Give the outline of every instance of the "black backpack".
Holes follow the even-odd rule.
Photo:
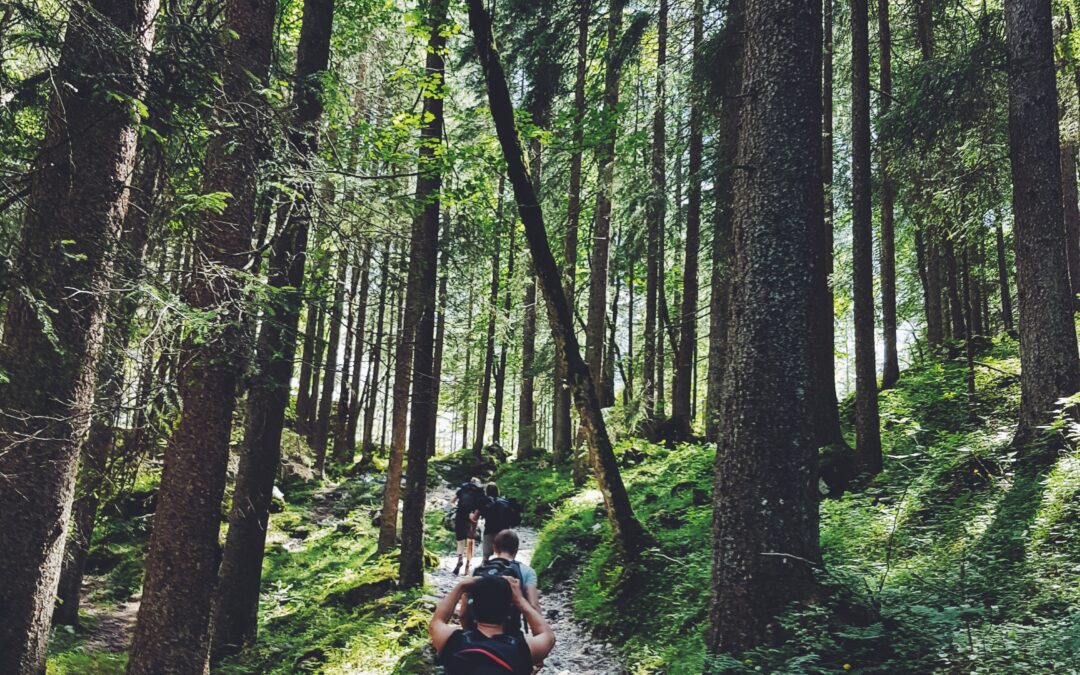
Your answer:
[[[521,591],[524,595],[524,578],[521,568],[521,563],[493,557],[474,570],[473,576],[480,577],[486,576],[493,577],[499,576],[516,578],[521,586]],[[507,633],[524,634],[524,622],[520,611],[515,607],[511,606],[507,617],[503,624],[504,629]]]
[[[459,630],[451,637],[439,659],[449,675],[529,675],[533,667],[531,654],[523,636],[505,633],[491,638],[476,630]]]
[[[496,534],[504,529],[515,528],[521,524],[521,515],[520,508],[512,501],[502,497],[497,497],[487,506],[483,512],[485,519],[485,534]]]
[[[475,510],[479,507],[484,496],[484,492],[482,488],[470,482],[463,483],[457,492],[458,501],[457,504],[457,512],[463,514],[468,514]]]

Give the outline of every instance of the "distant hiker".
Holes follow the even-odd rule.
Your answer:
[[[479,508],[479,516],[484,519],[482,546],[483,559],[486,563],[492,554],[495,536],[504,530],[515,528],[520,525],[521,519],[520,507],[512,501],[500,495],[500,491],[496,483],[492,482],[485,487],[486,498]]]
[[[429,624],[429,635],[447,675],[530,675],[546,658],[555,644],[555,635],[547,621],[522,595],[520,583],[517,579],[493,576],[463,578],[439,603]],[[477,622],[474,629],[462,629],[449,623],[454,607],[465,594],[470,612]],[[531,632],[529,636],[509,633],[504,630],[502,619],[514,607],[524,615]]]
[[[494,536],[494,556],[475,570],[474,577],[504,577],[517,580],[527,601],[538,611],[540,611],[537,573],[528,565],[515,559],[521,543],[515,530],[505,529]],[[512,607],[503,622],[506,633],[523,633],[522,614]],[[471,629],[474,620],[467,605],[463,602],[458,612],[463,626]]]
[[[464,554],[465,568],[465,574],[469,573],[472,558],[477,519],[476,513],[484,501],[484,492],[479,478],[473,477],[467,482],[462,484],[457,491],[451,503],[456,504],[455,523],[455,535],[457,547],[457,563],[452,573],[456,575],[461,571]]]

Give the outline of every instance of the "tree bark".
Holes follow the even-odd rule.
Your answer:
[[[731,281],[731,270],[734,260],[734,239],[732,235],[733,181],[739,131],[739,106],[742,81],[743,30],[744,0],[733,0],[729,3],[727,21],[724,31],[725,52],[729,57],[725,62],[723,97],[721,104],[719,141],[716,146],[718,155],[712,248],[710,315],[710,332],[708,356],[708,376],[705,418],[706,439],[716,440],[719,430],[719,416],[726,365],[729,336]],[[827,136],[822,146],[832,143]]]
[[[339,255],[337,275],[334,285],[333,302],[331,309],[328,328],[329,332],[320,400],[314,434],[315,465],[313,470],[320,479],[325,475],[326,458],[330,433],[330,424],[334,402],[333,398],[337,372],[337,364],[348,266],[348,253],[343,250]]]
[[[1005,9],[1008,72],[1010,157],[1012,170],[1014,227],[1020,321],[1021,385],[1021,408],[1016,440],[1022,442],[1035,436],[1040,426],[1048,420],[1058,400],[1080,390],[1080,367],[1069,287],[1061,271],[1068,266],[1062,208],[1059,133],[1050,3],[1043,0],[1006,0]]]
[[[352,392],[353,352],[354,343],[359,343],[354,338],[357,331],[355,326],[358,310],[358,293],[360,289],[361,265],[355,264],[352,270],[348,292],[346,293],[343,311],[347,316],[344,331],[344,348],[338,396],[338,402],[334,418],[330,425],[333,440],[332,457],[336,464],[343,465],[351,462],[350,444],[346,436],[348,428],[349,415],[352,405],[351,396]]]
[[[367,384],[368,396],[364,414],[361,448],[365,462],[370,461],[370,456],[374,449],[373,436],[374,424],[380,368],[382,359],[384,324],[388,287],[390,280],[390,246],[388,241],[383,248],[377,316],[374,335],[374,344],[372,350],[372,363],[369,371]]]
[[[573,327],[570,307],[560,282],[560,273],[549,246],[541,209],[527,168],[515,125],[513,109],[503,70],[494,47],[489,18],[480,0],[469,0],[468,7],[470,24],[473,30],[478,57],[485,76],[490,107],[525,231],[538,279],[543,290],[556,348],[566,359],[568,380],[592,451],[590,455],[599,487],[604,499],[615,545],[624,559],[632,560],[640,553],[645,537],[643,529],[635,517],[622,481],[588,367],[582,358]]]
[[[659,253],[661,249],[660,239],[662,234],[666,212],[666,75],[668,0],[661,0],[657,18],[658,32],[657,70],[654,110],[652,124],[652,142],[650,170],[651,193],[646,206],[647,241],[646,246],[646,300],[644,330],[643,365],[643,402],[646,419],[653,419],[656,411],[656,355],[658,320],[657,316],[659,268],[662,263]]]
[[[679,340],[675,352],[674,376],[672,390],[672,425],[678,437],[684,439],[689,438],[692,432],[692,391],[694,387],[694,357],[697,343],[698,279],[700,239],[702,162],[703,143],[701,95],[692,83],[690,93],[688,167],[689,180],[685,229],[682,299],[680,314]],[[703,36],[703,4],[701,0],[695,0],[694,8],[692,45],[695,67],[702,67],[704,56],[700,53]]]
[[[503,411],[505,395],[507,356],[509,337],[505,337],[501,342],[499,361],[495,379],[495,395],[493,423],[493,434],[494,442],[501,444]],[[509,226],[509,243],[507,253],[508,258],[506,274],[507,287],[504,293],[503,308],[504,320],[509,324],[512,302],[512,295],[511,290],[514,274],[514,264],[516,253],[516,222],[512,222]],[[556,379],[556,410],[554,414],[558,414],[557,407],[558,403],[557,394],[563,388],[559,384],[560,380]],[[501,176],[499,194],[503,194],[505,178]],[[557,433],[556,438],[553,442],[554,447],[558,447]]]
[[[834,217],[833,182],[834,147],[833,122],[834,0],[824,0],[824,34],[822,54],[822,102],[823,110],[822,156],[823,207],[822,236],[815,238],[816,254],[814,285],[816,309],[811,318],[811,326],[814,337],[816,373],[814,387],[815,417],[817,421],[819,446],[848,447],[841,429],[835,384],[835,350],[834,301],[830,278],[833,272]]]
[[[1070,292],[1074,309],[1080,308],[1080,259],[1080,204],[1078,204],[1076,149],[1075,144],[1066,143],[1061,146],[1060,168],[1062,176],[1062,187],[1065,235],[1065,248],[1067,260],[1067,269],[1070,281]]]
[[[598,387],[597,396],[602,400],[601,390],[608,280],[608,264],[611,230],[611,215],[614,186],[614,169],[618,123],[617,114],[621,66],[618,50],[625,0],[610,0],[605,61],[606,67],[603,98],[603,117],[606,129],[597,146],[598,180],[590,261],[590,278],[586,333],[586,359],[593,383]]]
[[[813,0],[746,0],[746,46],[744,78],[747,83],[761,83],[741,104],[741,131],[735,183],[735,223],[736,251],[732,344],[716,467],[712,596],[706,645],[711,653],[740,653],[777,634],[776,616],[789,605],[814,595],[814,570],[819,566],[817,440],[812,402],[815,374],[815,342],[806,328],[817,308],[813,278],[821,261],[817,251],[823,222],[821,191],[821,4]]]
[[[899,379],[899,366],[897,342],[897,313],[894,210],[895,191],[890,164],[888,139],[879,139],[879,169],[881,221],[880,258],[882,317],[882,333],[884,344],[884,361],[882,379],[882,389],[892,388]],[[889,16],[889,0],[878,0],[877,7],[879,49],[879,88],[878,107],[880,116],[887,115],[892,103],[891,45],[891,30]]]
[[[444,240],[441,246],[440,271],[438,290],[437,324],[435,336],[433,371],[433,384],[432,399],[437,410],[440,399],[444,354],[446,314],[448,295],[448,271],[447,267],[449,263],[448,246],[448,237],[444,236]],[[494,442],[498,442],[498,428],[501,400],[500,383],[496,382],[496,388],[494,426]],[[428,453],[429,457],[434,457],[436,453],[437,415],[432,415]],[[444,223],[444,231],[447,229]],[[449,220],[448,216],[445,221]]]
[[[1011,287],[1006,259],[1006,253],[1001,214],[995,214],[995,229],[996,249],[1001,315],[1003,326],[1006,331],[1012,331],[1014,327],[1013,322],[1013,314],[1011,292]]]
[[[427,498],[426,491],[429,439],[433,431],[437,403],[434,399],[433,350],[437,278],[441,177],[440,157],[438,151],[443,135],[444,57],[446,38],[443,28],[446,23],[449,0],[431,0],[428,4],[430,35],[427,48],[426,69],[430,90],[424,100],[424,119],[429,120],[422,129],[421,172],[417,180],[417,193],[424,196],[422,222],[414,248],[413,261],[418,270],[418,299],[413,366],[413,403],[402,519],[402,541],[398,581],[403,588],[415,588],[424,585],[424,512]],[[493,352],[493,342],[488,352]]]
[[[477,425],[473,447],[474,453],[480,453],[484,445],[484,436],[487,426],[487,421],[495,363],[495,330],[496,316],[499,297],[500,249],[499,234],[496,232],[492,262],[489,303],[488,307],[485,346],[485,355],[484,372],[477,412]],[[501,222],[502,202],[500,193],[498,208],[497,222]]]
[[[566,297],[573,304],[576,290],[578,235],[581,211],[582,173],[584,134],[584,121],[586,113],[586,95],[585,90],[587,69],[589,20],[593,0],[578,0],[577,43],[574,94],[574,125],[572,130],[566,232],[563,255],[563,286]],[[566,380],[566,364],[556,355],[556,383],[553,405],[553,455],[556,463],[562,465],[571,457],[573,440],[571,412],[571,393]]]
[[[216,314],[202,340],[189,337],[182,348],[179,391],[183,401],[182,413],[166,453],[143,587],[143,594],[127,669],[130,675],[169,673],[204,673],[208,671],[211,607],[217,582],[221,501],[225,485],[231,424],[237,386],[248,350],[241,331],[243,312],[238,272],[245,266],[252,245],[257,171],[268,150],[261,130],[265,105],[261,92],[266,85],[272,52],[276,4],[231,2],[226,5],[225,32],[240,37],[227,41],[222,68],[222,91],[214,105],[219,114],[207,153],[203,193],[228,192],[233,196],[222,213],[205,215],[196,236],[196,272],[190,278],[184,295],[191,307]]]
[[[342,442],[344,446],[341,452],[336,454],[346,457],[344,461],[351,461],[355,459],[356,441],[361,405],[361,379],[365,344],[364,337],[367,320],[368,300],[370,289],[371,269],[373,252],[371,242],[366,242],[362,253],[363,261],[356,308],[357,316],[353,329],[355,333],[354,340],[352,371],[350,381],[349,404],[343,425],[339,420],[339,426],[344,428]]]
[[[8,380],[0,386],[0,511],[4,514],[0,540],[0,672],[33,675],[44,672],[46,645],[74,493],[79,446],[88,431],[104,328],[112,244],[119,237],[129,197],[128,186],[134,164],[138,117],[133,102],[143,97],[147,54],[152,46],[157,0],[91,1],[72,3],[68,30],[61,51],[54,97],[47,112],[45,135],[31,177],[22,240],[12,266],[20,287],[10,292],[0,348],[0,370]]]

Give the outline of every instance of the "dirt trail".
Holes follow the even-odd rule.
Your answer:
[[[615,657],[616,650],[613,646],[599,641],[573,620],[572,610],[573,580],[561,583],[541,594],[541,607],[556,635],[556,645],[541,671],[540,675],[619,675],[626,672]],[[459,578],[451,573],[456,563],[456,551],[440,551],[440,566],[428,574],[440,598],[451,590]],[[537,542],[537,532],[531,527],[518,527],[518,532],[521,544],[517,560],[529,565]],[[429,492],[428,508],[440,511],[446,507],[453,495],[452,490],[445,485]],[[479,543],[476,544],[473,562],[474,567],[482,561]]]

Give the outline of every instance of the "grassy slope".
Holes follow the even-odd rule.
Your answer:
[[[919,366],[905,372],[899,387],[882,395],[882,416],[888,469],[863,492],[823,503],[821,529],[826,568],[822,606],[792,610],[785,618],[789,637],[783,644],[711,663],[715,669],[729,672],[1046,673],[1080,672],[1080,453],[1056,454],[1046,462],[1027,467],[1008,446],[1018,400],[1018,382],[1004,373],[1019,371],[1014,343],[997,344],[979,357],[976,404],[967,403],[963,361]],[[613,569],[596,492],[588,489],[567,500],[569,476],[551,471],[535,481],[536,466],[512,466],[501,475],[503,486],[533,504],[562,504],[545,524],[534,562],[548,583],[572,573],[578,560],[583,559],[575,602],[578,617],[624,646],[633,671],[640,673],[700,673],[705,665],[703,635],[709,575],[710,508],[712,448],[686,445],[671,451],[629,440],[619,447],[645,452],[645,463],[623,469],[635,509],[659,542],[659,549],[646,552],[643,572],[620,599],[612,589],[620,570]]]

